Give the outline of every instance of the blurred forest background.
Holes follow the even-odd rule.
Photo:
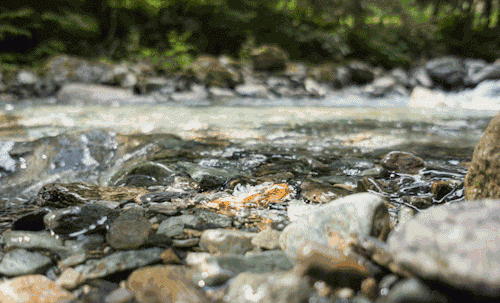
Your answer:
[[[0,61],[4,67],[24,65],[35,66],[50,56],[62,53],[111,61],[149,59],[162,64],[168,69],[181,69],[188,65],[196,55],[203,53],[216,55],[225,54],[244,61],[252,47],[267,43],[277,44],[288,52],[291,59],[314,63],[358,59],[387,68],[398,66],[409,68],[431,58],[450,54],[464,57],[481,58],[491,62],[500,57],[500,29],[499,22],[500,0],[465,1],[461,0],[376,0],[372,1],[354,0],[88,0],[0,1]]]

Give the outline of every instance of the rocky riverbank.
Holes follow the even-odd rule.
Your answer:
[[[335,104],[336,94],[341,93],[369,99],[401,98],[407,100],[407,105],[418,107],[461,106],[460,102],[449,100],[443,92],[473,91],[464,97],[465,108],[494,109],[499,107],[492,99],[497,98],[500,75],[500,65],[498,61],[492,64],[479,60],[451,56],[433,59],[422,65],[409,70],[398,68],[388,71],[356,60],[345,64],[329,63],[311,66],[303,63],[289,61],[286,52],[275,46],[265,45],[253,50],[251,62],[242,63],[226,56],[216,57],[201,55],[183,71],[173,72],[165,71],[159,65],[149,61],[113,63],[100,61],[91,61],[63,55],[51,58],[41,67],[36,70],[23,70],[3,71],[0,76],[0,101],[5,104],[16,104],[19,99],[49,97],[49,103],[80,105],[114,105],[136,103],[177,103],[216,104],[223,101],[245,98],[259,102],[276,99],[335,99],[330,103]],[[337,105],[349,105],[344,102]]]
[[[426,122],[362,120],[357,119],[287,125],[269,124],[274,130],[251,135],[213,136],[206,130],[190,139],[168,134],[122,134],[104,130],[66,131],[54,136],[44,136],[34,140],[3,140],[0,146],[0,201],[2,205],[0,274],[6,279],[0,285],[0,301],[21,302],[36,298],[43,302],[405,302],[450,302],[465,298],[471,301],[496,301],[500,295],[497,273],[499,208],[492,201],[464,201],[464,181],[475,144],[490,120],[486,118]],[[399,137],[408,139],[418,135],[419,140],[390,144]],[[15,118],[4,123],[16,124]],[[432,134],[441,136],[429,141]],[[463,139],[476,134],[470,141]]]

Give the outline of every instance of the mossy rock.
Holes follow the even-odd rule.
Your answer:
[[[465,198],[468,200],[474,200],[486,198],[496,199],[500,198],[500,113],[491,121],[485,132],[479,142],[476,146],[473,155],[473,159],[470,167],[465,179]]]
[[[238,75],[231,71],[221,64],[217,58],[215,57],[205,55],[201,55],[187,68],[187,73],[192,75],[199,81],[203,83],[208,86],[227,87],[233,88],[239,81]]]
[[[289,56],[288,56],[287,52],[282,49],[278,46],[274,45],[269,45],[265,44],[252,50],[251,55],[254,70],[261,71],[284,71],[286,68]]]

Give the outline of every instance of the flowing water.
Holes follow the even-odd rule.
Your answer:
[[[14,142],[25,142],[77,131],[104,130],[119,134],[151,134],[172,133],[182,138],[201,141],[220,140],[226,142],[225,150],[207,150],[198,164],[210,167],[235,169],[257,166],[265,162],[276,162],[278,158],[288,171],[294,171],[305,179],[323,183],[344,184],[358,190],[377,192],[387,197],[394,206],[393,219],[402,205],[406,205],[417,210],[435,204],[463,199],[463,181],[474,147],[496,111],[450,108],[411,108],[396,100],[363,100],[345,107],[349,99],[344,99],[334,107],[331,100],[271,100],[266,103],[262,100],[235,100],[211,104],[199,101],[182,104],[141,104],[110,107],[89,106],[83,107],[54,105],[46,102],[28,101],[18,106],[4,105],[4,115],[15,117],[15,124],[0,128],[0,155],[0,165],[5,169],[13,165],[12,159],[7,155]],[[363,172],[379,165],[381,157],[393,150],[412,152],[428,163],[426,170],[417,175],[393,174],[383,177],[366,177]],[[318,172],[313,169],[302,172],[293,167],[296,161],[317,161],[327,166]],[[232,163],[235,153],[250,163]],[[443,192],[439,193],[439,181],[451,182]],[[407,200],[412,196],[427,199],[428,204]]]

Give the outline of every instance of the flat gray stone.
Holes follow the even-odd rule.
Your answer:
[[[84,281],[85,280],[104,277],[111,274],[144,266],[161,261],[161,254],[164,250],[160,248],[152,248],[147,249],[117,252],[98,260],[89,260],[83,265],[78,266],[74,269],[81,273]]]
[[[200,247],[206,251],[210,252],[212,254],[243,254],[253,249],[252,238],[257,234],[253,233],[248,233],[236,230],[214,229],[203,231],[200,240]]]
[[[156,233],[165,235],[169,237],[175,237],[183,235],[184,228],[187,227],[192,228],[196,227],[196,225],[200,223],[200,219],[196,216],[192,215],[180,215],[182,216],[171,217],[161,222]]]
[[[30,252],[24,249],[16,249],[5,253],[0,263],[0,274],[8,276],[15,276],[42,273],[52,264],[52,260],[48,257],[37,253]]]
[[[254,302],[269,303],[294,303],[307,302],[311,292],[307,279],[293,274],[284,272],[268,273],[252,273],[244,272],[235,277],[231,282],[229,287],[227,297],[225,297],[227,302],[238,303],[250,303]]]
[[[65,84],[57,95],[57,102],[60,104],[83,105],[81,104],[90,105],[105,105],[126,103],[147,102],[149,99],[137,96],[133,94],[132,90],[113,87],[103,85],[79,84]]]
[[[300,205],[294,205],[289,210],[289,216],[292,221],[283,231],[280,237],[280,246],[287,254],[290,259],[295,260],[297,256],[297,251],[306,244],[312,242],[328,246],[339,245],[353,236],[362,238],[371,236],[384,241],[390,230],[390,224],[389,213],[386,205],[384,199],[377,195],[368,193],[360,193],[351,195],[341,198],[322,206],[315,207],[308,204]]]
[[[229,254],[210,257],[208,255],[199,256],[197,261],[192,261],[197,257],[191,258],[190,264],[195,265],[193,277],[194,282],[199,285],[215,286],[225,282],[231,278],[243,272],[264,273],[279,271],[286,271],[292,269],[293,265],[288,259],[285,253],[281,251],[267,251],[265,252],[243,255]]]
[[[500,298],[500,200],[477,200],[475,201],[459,202],[435,207],[420,213],[414,218],[394,230],[389,236],[388,240],[389,250],[398,266],[424,279],[437,280],[455,287],[469,291],[477,295]]]

